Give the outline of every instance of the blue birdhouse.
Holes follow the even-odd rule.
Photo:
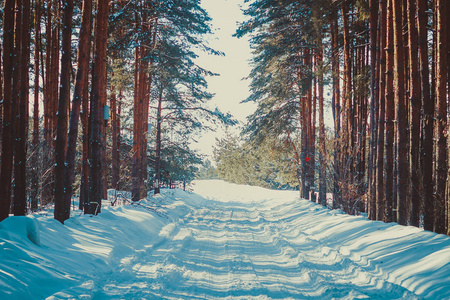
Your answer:
[[[104,111],[103,116],[105,121],[106,119],[106,121],[109,120],[109,107],[110,106],[106,105],[104,107]]]

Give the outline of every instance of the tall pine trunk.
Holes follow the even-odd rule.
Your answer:
[[[411,189],[410,193],[411,197],[411,214],[410,221],[411,225],[419,227],[420,202],[420,159],[419,155],[420,151],[420,131],[421,109],[422,109],[420,93],[420,76],[418,64],[418,35],[416,23],[416,5],[415,1],[407,1],[408,19],[408,37],[409,59],[409,75],[410,79],[409,100],[411,107],[411,132],[410,137],[411,141],[410,145],[411,173]]]
[[[327,204],[326,194],[327,190],[327,184],[326,180],[327,172],[326,168],[327,166],[327,161],[325,141],[324,109],[324,91],[323,68],[323,50],[322,39],[320,36],[318,46],[319,51],[317,56],[318,64],[320,68],[318,76],[318,89],[319,111],[319,160],[320,164],[319,173],[319,203],[326,207]]]
[[[377,207],[376,220],[383,220],[385,217],[385,185],[384,176],[385,158],[384,154],[385,128],[385,124],[386,84],[386,48],[387,34],[386,30],[387,10],[387,0],[381,0],[380,3],[379,37],[379,52],[380,56],[379,61],[379,88],[378,92],[379,96],[379,111],[377,149],[376,176],[376,186],[377,190],[376,195],[376,205]]]
[[[435,209],[436,214],[435,219],[435,233],[446,233],[445,227],[446,221],[445,212],[446,214],[446,190],[448,165],[447,142],[447,66],[447,31],[445,18],[448,18],[447,12],[448,0],[436,0],[436,32],[437,36],[436,53],[436,76],[437,80],[436,85],[437,113],[436,119],[437,125],[437,152],[436,165],[437,167]]]
[[[140,69],[141,69],[141,47],[135,47],[135,68],[134,73],[135,77],[134,82],[134,99],[133,122],[133,147],[132,170],[132,200],[137,201],[141,199],[141,177],[142,173],[140,168],[142,167],[141,160],[141,154],[142,124],[141,120],[142,110],[142,90],[140,85],[141,81],[139,79],[143,74]],[[136,12],[136,24],[138,24],[138,15]]]
[[[379,5],[378,1],[370,0],[369,4],[370,6],[370,50],[371,54],[370,58],[371,78],[371,101],[370,110],[371,108],[370,117],[370,145],[368,169],[369,179],[369,191],[368,195],[369,199],[368,204],[369,209],[368,214],[370,220],[375,220],[377,211],[376,202],[376,167],[377,143],[377,126],[376,126],[379,102],[378,104],[378,74],[377,70],[378,44],[377,45],[378,37],[377,38],[378,30],[377,31],[378,24],[378,11]]]
[[[85,211],[87,214],[96,214],[100,213],[101,207],[101,201],[103,197],[104,190],[103,173],[103,149],[103,109],[102,105],[104,102],[103,97],[106,97],[106,52],[107,40],[108,18],[108,10],[109,0],[99,0],[95,32],[94,63],[93,67],[92,88],[91,107],[90,111],[91,121],[91,143],[90,156],[89,193],[89,202]]]
[[[427,22],[428,18],[427,13],[427,0],[418,0],[417,11],[418,11],[417,24],[419,35],[418,40],[419,50],[420,76],[421,92],[423,111],[422,145],[421,156],[423,180],[423,194],[424,202],[423,215],[424,229],[432,231],[434,224],[434,197],[433,192],[434,188],[433,175],[433,139],[434,117],[434,102],[431,98],[430,91],[429,70],[428,59],[428,48],[427,35],[428,37]]]
[[[26,181],[26,160],[28,133],[28,112],[29,90],[29,75],[28,68],[30,57],[30,0],[22,0],[22,6],[17,8],[22,12],[15,11],[21,15],[20,36],[17,47],[19,50],[17,53],[19,60],[17,64],[20,74],[20,79],[18,84],[19,90],[18,101],[18,112],[16,141],[15,164],[14,173],[15,177],[14,188],[14,215],[24,216],[27,210],[26,195],[27,188]]]
[[[111,106],[111,110],[112,132],[112,188],[117,191],[119,189],[120,171],[120,164],[119,145],[120,141],[119,130],[119,118],[117,108],[117,96],[114,90],[110,99]]]
[[[450,18],[446,18],[447,22],[446,26],[447,38],[447,98],[450,102],[450,46],[448,46],[448,42],[450,41]],[[446,227],[447,231],[447,235],[450,235],[450,194],[450,190],[446,197],[447,211],[446,216],[447,214],[447,222]],[[450,13],[450,6],[447,2],[446,7],[446,15],[448,16]],[[450,189],[450,185],[448,183],[447,186],[447,190]]]
[[[59,0],[47,1],[46,45],[45,82],[43,83],[44,89],[44,129],[43,162],[43,174],[41,194],[41,206],[47,205],[53,201],[55,180],[54,168],[55,158],[54,154],[55,147],[54,140],[56,132],[56,124],[59,78],[59,48],[60,18],[59,14],[60,10],[60,5]]]
[[[160,193],[161,177],[161,136],[162,114],[162,107],[163,93],[163,89],[164,88],[160,87],[160,91],[158,99],[157,117],[156,136],[156,140],[155,163],[155,182],[154,193],[155,195]]]
[[[393,0],[388,0],[387,19],[387,45],[386,49],[387,53],[386,78],[386,95],[385,99],[386,117],[386,126],[385,147],[386,151],[385,172],[385,216],[384,218],[385,222],[392,222],[393,218],[393,210],[394,192],[393,188],[394,184],[394,131],[394,119],[395,113],[393,85],[394,45],[393,14],[393,7],[392,9]]]
[[[31,167],[32,169],[30,181],[31,181],[30,188],[31,210],[34,212],[38,210],[39,187],[40,177],[40,167],[39,165],[41,149],[40,145],[39,128],[39,100],[40,90],[39,92],[40,84],[39,76],[40,70],[40,60],[39,62],[41,47],[40,33],[41,11],[41,3],[39,0],[35,0],[34,4],[35,12],[35,21],[34,26],[35,32],[34,47],[35,45],[34,54],[34,95],[33,118],[32,146]]]
[[[397,194],[398,199],[397,214],[397,222],[402,225],[407,225],[407,200],[408,202],[407,188],[409,185],[409,173],[407,149],[408,132],[407,111],[405,95],[404,82],[405,73],[404,64],[403,40],[402,31],[403,26],[402,17],[402,0],[393,0],[394,49],[394,78],[395,100],[395,111],[397,127],[398,137],[396,142],[398,151],[396,160],[398,165]]]
[[[69,204],[69,206],[73,192],[73,185],[75,177],[75,159],[81,106],[82,102],[86,102],[89,100],[82,98],[87,96],[87,82],[85,79],[89,71],[90,51],[91,22],[92,8],[92,0],[84,0],[82,8],[82,20],[79,39],[76,77],[69,123],[69,129],[65,161],[64,184],[65,189],[64,198],[64,203]]]
[[[4,84],[3,107],[3,120],[2,147],[0,185],[0,221],[8,217],[10,209],[11,195],[11,184],[13,164],[13,147],[11,147],[13,140],[13,131],[14,127],[13,122],[12,108],[13,104],[12,97],[12,83],[13,67],[12,60],[8,59],[3,59],[3,80]],[[4,4],[3,35],[3,57],[12,57],[14,50],[14,15],[15,0],[5,0]]]
[[[350,40],[349,17],[349,4],[344,2],[342,5],[343,42],[344,54],[344,76],[343,111],[343,128],[342,138],[344,142],[344,146],[341,158],[342,172],[343,193],[344,211],[348,213],[352,213],[353,202],[351,193],[353,180],[352,172],[353,166],[351,154],[353,153],[352,142],[352,125],[351,119],[353,118],[351,105],[352,101],[351,90],[352,92],[352,72],[351,49]]]
[[[334,10],[331,17],[330,27],[331,33],[332,59],[331,57],[332,65],[333,91],[332,104],[335,137],[334,135],[334,173],[333,196],[333,208],[335,209],[340,207],[342,203],[342,197],[339,184],[340,178],[340,158],[341,138],[340,140],[341,132],[341,116],[340,93],[340,81],[339,54],[338,31],[338,14],[336,10]]]
[[[67,115],[70,96],[71,43],[73,4],[73,0],[64,0],[63,5],[63,21],[62,44],[61,71],[60,88],[57,121],[57,132],[55,150],[55,158],[56,162],[55,171],[55,193],[54,204],[55,202],[54,218],[62,223],[70,217],[70,198],[66,202],[65,193],[65,156],[68,124]]]

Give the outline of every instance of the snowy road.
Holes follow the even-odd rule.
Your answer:
[[[31,257],[22,256],[21,261],[30,261],[19,267],[27,272],[14,273],[14,266],[6,270],[17,280],[24,283],[24,287],[10,285],[13,295],[26,295],[28,287],[51,299],[423,299],[450,299],[450,238],[414,228],[369,221],[361,217],[349,216],[325,209],[306,200],[299,200],[296,192],[271,191],[258,188],[235,186],[223,183],[199,182],[194,190],[201,196],[180,191],[165,191],[163,195],[154,199],[167,215],[167,219],[136,208],[118,207],[108,208],[96,218],[81,216],[62,226],[38,217],[41,229],[41,247],[28,246],[29,242],[11,242],[11,246],[19,247]],[[55,231],[72,238],[65,247],[55,247]],[[44,287],[36,283],[31,274],[46,276],[57,285]],[[0,285],[6,286],[15,280],[3,279],[0,271]],[[45,273],[34,269],[37,265],[46,266]],[[73,262],[64,261],[70,252]]]
[[[243,299],[350,299],[360,298],[381,299],[413,299],[418,298],[406,289],[381,278],[383,274],[361,261],[356,262],[340,252],[345,250],[333,248],[317,239],[316,234],[310,233],[312,225],[302,217],[309,212],[308,206],[297,201],[278,205],[273,201],[246,202],[245,195],[240,199],[229,199],[234,202],[208,201],[201,201],[199,206],[191,208],[184,217],[162,228],[157,243],[146,245],[145,250],[134,253],[123,259],[118,268],[106,276],[100,276],[87,285],[95,291],[92,298],[99,299],[121,298],[126,299],[214,299],[220,298]],[[367,272],[366,267],[373,270]]]
[[[164,239],[127,263],[117,276],[105,283],[96,283],[95,286],[105,286],[96,296],[105,299],[120,295],[125,298],[206,299],[224,298],[253,299],[319,299],[367,297],[371,299],[414,299],[414,295],[403,288],[387,282],[374,274],[370,274],[357,264],[346,258],[338,252],[310,238],[298,220],[296,214],[286,214],[286,208],[269,210],[262,205],[247,205],[214,203],[209,206],[190,213],[177,224],[169,224],[163,230]]]

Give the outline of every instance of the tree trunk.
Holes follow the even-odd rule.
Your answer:
[[[118,145],[119,141],[118,130],[117,104],[117,97],[113,86],[112,88],[112,92],[110,100],[111,108],[112,135],[112,174],[112,188],[116,191],[118,190],[119,176],[120,161]],[[114,74],[110,75],[114,77]]]
[[[139,77],[143,75],[140,70],[141,66],[141,62],[140,47],[135,47],[135,68],[134,73],[135,77],[134,90],[135,93],[134,98],[133,123],[133,145],[132,180],[132,201],[139,201],[141,198],[141,177],[142,173],[140,169],[142,165],[140,161],[141,159],[141,145],[142,125],[141,121],[142,107],[142,97]],[[136,24],[138,24],[138,18],[136,12]]]
[[[332,62],[333,91],[332,104],[335,138],[334,145],[334,174],[333,197],[333,208],[336,209],[340,207],[342,203],[342,197],[339,185],[340,177],[340,154],[341,142],[340,138],[341,134],[341,117],[340,94],[340,79],[339,75],[340,71],[339,64],[339,54],[338,31],[338,16],[337,11],[333,11],[331,18],[330,28],[331,32],[332,56],[331,60]]]
[[[318,89],[319,111],[319,159],[320,163],[319,174],[320,185],[319,192],[319,203],[323,205],[323,206],[327,206],[326,191],[327,193],[327,185],[326,178],[327,174],[326,170],[327,162],[325,139],[324,111],[324,92],[323,88],[324,84],[323,79],[323,50],[322,39],[320,36],[318,46],[319,51],[317,56],[318,64],[320,68],[318,76]]]
[[[415,20],[416,16],[416,5],[415,1],[407,1],[408,19],[408,34],[409,62],[409,68],[410,84],[409,93],[411,108],[411,141],[410,145],[411,173],[411,213],[410,224],[419,228],[420,200],[420,162],[419,158],[420,148],[420,130],[421,110],[422,108],[420,94],[420,75],[418,65],[418,34]]]
[[[419,38],[418,42],[419,46],[420,79],[422,96],[423,116],[422,141],[422,149],[421,154],[423,181],[423,186],[424,190],[423,194],[424,204],[423,216],[424,222],[424,229],[431,231],[433,230],[434,222],[434,197],[433,192],[434,188],[433,175],[433,139],[434,117],[434,108],[435,110],[434,100],[431,99],[430,90],[428,56],[428,47],[427,38],[428,34],[427,25],[427,0],[418,0],[417,10],[418,10],[417,24],[419,33]]]
[[[91,140],[90,159],[91,163],[89,181],[89,199],[88,208],[84,211],[89,214],[96,214],[100,213],[102,196],[103,196],[103,176],[102,167],[103,157],[102,153],[103,147],[103,133],[102,129],[103,123],[103,116],[102,97],[105,97],[106,81],[106,52],[107,40],[108,18],[108,10],[109,0],[99,0],[95,33],[94,62],[92,84],[92,93],[90,114],[91,118]]]
[[[371,103],[370,107],[371,111],[370,116],[370,145],[368,171],[369,179],[368,184],[369,189],[368,196],[369,208],[368,215],[369,219],[374,220],[376,219],[376,214],[377,210],[376,203],[376,167],[376,161],[377,149],[376,144],[378,136],[377,135],[377,120],[376,116],[378,113],[378,74],[377,70],[378,46],[377,42],[378,40],[377,34],[378,18],[378,11],[379,5],[378,1],[370,0],[369,4],[370,8],[370,49],[371,53],[370,57],[371,77]]]
[[[384,167],[385,156],[384,155],[385,120],[386,88],[386,44],[387,36],[386,38],[387,0],[381,0],[380,3],[379,37],[380,44],[379,55],[380,55],[379,62],[379,92],[378,90],[379,98],[379,110],[377,150],[376,175],[376,189],[377,187],[376,197],[377,207],[376,220],[383,220],[385,216],[385,197]]]
[[[83,0],[82,15],[82,20],[80,32],[78,48],[77,69],[72,103],[72,107],[70,115],[69,128],[66,156],[65,160],[64,185],[65,189],[64,198],[64,202],[67,206],[70,203],[73,192],[73,185],[75,177],[75,162],[76,148],[78,136],[78,130],[80,115],[81,104],[89,100],[82,98],[87,96],[87,81],[85,78],[89,72],[90,50],[91,23],[92,7],[92,0]],[[82,112],[87,114],[87,110]]]
[[[352,177],[352,172],[353,166],[351,154],[353,151],[351,140],[352,136],[351,132],[352,128],[352,122],[351,120],[353,117],[351,109],[352,73],[351,50],[350,43],[349,20],[349,12],[348,3],[342,3],[343,32],[344,64],[344,83],[343,106],[343,133],[342,138],[345,142],[342,157],[343,161],[341,162],[342,166],[343,182],[344,186],[343,189],[344,211],[351,213],[353,207],[350,192],[352,188],[351,184],[353,183]]]
[[[402,32],[403,25],[402,18],[402,0],[393,0],[394,50],[394,78],[395,100],[395,111],[397,126],[398,137],[397,142],[398,151],[397,162],[398,166],[397,193],[398,200],[397,213],[397,222],[402,225],[407,225],[407,200],[408,202],[407,188],[409,185],[409,174],[407,148],[408,133],[407,129],[408,125],[407,120],[407,111],[405,98],[404,81],[405,74],[404,69],[403,41]]]
[[[17,64],[19,69],[20,79],[18,85],[19,91],[18,100],[17,127],[18,131],[16,135],[16,146],[14,176],[15,174],[14,191],[14,202],[13,204],[15,216],[21,216],[25,215],[27,211],[26,194],[27,189],[26,180],[26,159],[28,134],[27,130],[28,126],[28,112],[29,90],[29,76],[28,67],[30,59],[30,0],[22,0],[21,8],[18,1],[17,7],[21,12],[16,11],[18,15],[15,20],[19,20],[18,16],[21,15],[20,36],[17,40],[21,44],[16,46],[19,50],[15,52],[19,60]],[[18,30],[17,25],[15,30]]]
[[[446,214],[446,189],[448,165],[447,144],[447,68],[447,29],[445,18],[450,17],[446,14],[447,10],[448,0],[436,0],[436,31],[437,35],[436,54],[436,86],[437,114],[436,118],[437,126],[437,153],[436,164],[437,168],[436,185],[435,212],[436,212],[434,229],[436,233],[446,234],[445,226],[446,222],[445,212]]]
[[[305,109],[305,118],[306,146],[306,156],[304,162],[306,166],[305,171],[305,194],[306,198],[309,198],[309,194],[312,187],[314,187],[314,145],[313,147],[314,140],[314,136],[313,111],[312,82],[312,60],[310,50],[306,49],[304,53],[304,58],[305,66],[308,68],[305,75],[306,79],[305,84],[307,85],[302,88],[307,88],[306,96],[304,99],[306,102]]]
[[[12,60],[8,59],[4,59],[3,62],[4,89],[3,102],[3,122],[1,167],[0,194],[0,221],[8,217],[10,209],[11,195],[11,189],[13,150],[11,146],[13,142],[13,123],[14,119],[12,113],[12,108],[13,104],[12,99],[12,83],[13,67]],[[12,57],[14,52],[14,16],[15,0],[5,0],[3,16],[3,57]]]
[[[82,140],[82,164],[80,190],[80,194],[79,209],[85,210],[84,204],[89,202],[88,196],[89,194],[89,174],[90,170],[89,163],[90,135],[90,131],[91,123],[90,125],[89,98],[89,91],[88,87],[89,83],[89,73],[87,69],[81,79],[85,88],[81,91],[82,103],[82,113],[80,112],[81,117],[82,129],[83,133]],[[90,42],[89,44],[89,48],[87,49],[89,57],[90,57],[92,49]],[[92,29],[92,24],[90,24],[90,32]]]
[[[35,21],[34,25],[35,31],[35,38],[34,42],[35,46],[34,57],[34,95],[33,118],[32,147],[31,166],[32,170],[31,175],[30,193],[31,205],[31,211],[35,213],[38,209],[39,186],[40,174],[40,169],[39,165],[40,151],[39,124],[39,90],[40,82],[39,84],[40,63],[39,61],[41,48],[40,45],[40,37],[41,7],[41,3],[39,0],[35,0]]]
[[[449,99],[450,101],[450,46],[448,46],[448,42],[450,41],[450,18],[446,18],[447,22],[446,26],[447,38],[447,99]],[[447,233],[450,237],[450,200],[449,198],[450,194],[450,190],[446,197],[447,207],[447,225],[446,227]],[[446,7],[446,16],[450,15],[450,6],[447,2]],[[447,189],[450,189],[450,185],[448,183],[447,185]]]
[[[54,141],[56,130],[56,124],[59,78],[59,30],[60,32],[59,17],[60,5],[59,0],[47,1],[47,8],[46,41],[47,45],[46,54],[46,60],[44,90],[44,133],[43,166],[43,183],[41,191],[41,206],[46,205],[52,202],[54,194],[55,176],[54,172],[55,152],[55,146]]]
[[[160,193],[160,189],[161,177],[160,175],[161,171],[161,136],[162,110],[163,90],[161,86],[160,88],[160,92],[158,100],[157,118],[156,139],[156,143],[155,164],[155,188],[154,193],[155,195]]]
[[[387,19],[387,45],[386,49],[387,53],[386,80],[386,95],[385,99],[386,119],[386,131],[385,144],[386,150],[385,173],[385,218],[385,222],[392,222],[393,204],[393,195],[394,175],[393,177],[394,167],[394,119],[395,113],[394,106],[393,79],[394,51],[394,44],[393,15],[392,0],[388,0]]]
[[[3,67],[2,61],[3,61],[1,53],[2,53],[1,42],[0,45],[0,98],[3,99],[3,82],[2,65]],[[0,101],[0,153],[1,151],[2,140],[3,128],[3,101]]]
[[[61,71],[60,87],[57,122],[57,131],[55,151],[56,164],[55,169],[55,193],[54,204],[55,202],[54,218],[64,224],[64,221],[70,218],[70,197],[66,200],[65,193],[65,156],[68,124],[67,119],[67,114],[70,98],[71,43],[72,25],[73,0],[64,0],[63,5],[63,21],[62,44]]]

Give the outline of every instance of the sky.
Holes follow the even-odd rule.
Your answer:
[[[240,7],[244,1],[240,0],[202,0],[201,5],[209,14],[212,19],[213,33],[207,40],[210,46],[216,50],[224,52],[226,56],[221,56],[209,55],[205,53],[200,53],[197,62],[201,67],[221,75],[208,78],[208,91],[216,95],[210,102],[211,106],[217,106],[222,112],[231,114],[239,121],[241,125],[245,123],[246,119],[255,109],[256,105],[252,103],[241,104],[240,102],[249,96],[249,80],[242,80],[249,75],[251,69],[249,63],[251,56],[251,52],[248,40],[245,38],[237,38],[232,36],[238,27],[238,23],[245,19]],[[226,130],[222,125],[214,132],[203,133],[197,144],[192,145],[194,149],[196,148],[202,153],[212,158],[213,148],[215,144],[215,137],[219,138],[224,136]],[[238,131],[237,127],[229,130],[232,131]]]
[[[256,110],[256,103],[241,103],[241,101],[246,99],[250,94],[249,89],[250,80],[243,80],[251,72],[250,61],[252,55],[248,38],[244,37],[239,39],[233,36],[238,27],[238,23],[246,19],[242,11],[242,5],[244,5],[244,0],[202,0],[201,5],[209,14],[212,19],[213,33],[207,40],[210,46],[216,50],[224,52],[226,56],[217,56],[200,53],[197,62],[200,66],[215,73],[221,74],[218,76],[208,78],[209,91],[215,95],[211,102],[212,107],[217,106],[222,112],[231,114],[240,122],[239,126],[227,129],[231,132],[238,133],[242,127],[246,122],[246,118]],[[216,138],[220,138],[225,136],[226,129],[222,126],[217,128],[216,132],[205,132],[192,146],[193,149],[199,150],[201,154],[205,154],[212,162],[213,152],[213,148]],[[329,88],[325,87],[325,126],[331,129],[333,128],[333,122],[331,108],[331,96]]]

